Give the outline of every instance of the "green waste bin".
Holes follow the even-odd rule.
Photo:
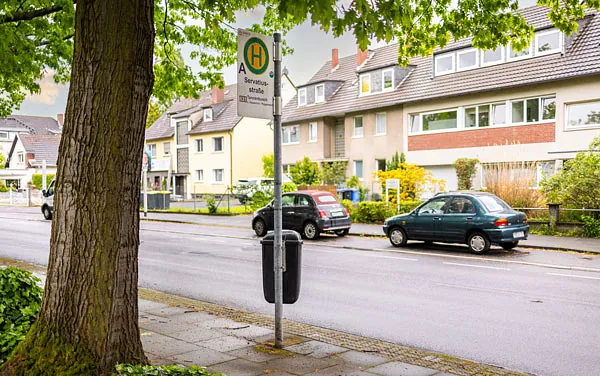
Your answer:
[[[284,262],[283,283],[283,304],[293,304],[298,300],[300,291],[301,277],[301,268],[302,242],[301,236],[298,232],[291,230],[282,230],[283,264]],[[275,235],[273,231],[269,231],[261,242],[262,248],[262,259],[263,289],[265,300],[270,303],[275,303],[274,270],[274,239]]]

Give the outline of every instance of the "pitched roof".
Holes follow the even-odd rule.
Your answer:
[[[234,128],[243,117],[237,115],[237,108],[235,99],[237,96],[237,85],[232,85],[229,89],[231,98],[217,105],[213,106],[213,121],[205,121],[202,119],[198,120],[192,127],[189,133],[190,135],[217,132],[228,131]]]
[[[358,75],[356,68],[356,55],[348,56],[340,59],[339,68],[332,72],[330,61],[325,63],[313,77],[309,80],[308,84],[324,80],[341,79],[345,83],[326,103],[297,107],[297,95],[283,109],[283,122],[288,123],[328,116],[339,116],[347,113],[387,107],[398,104],[507,88],[590,75],[600,75],[600,12],[590,10],[580,24],[580,30],[565,47],[564,54],[557,53],[454,73],[442,76],[433,77],[433,56],[412,58],[410,64],[411,72],[400,85],[391,92],[359,96]],[[397,45],[390,45],[370,51],[369,58],[361,68],[360,73],[397,63],[398,58]],[[535,6],[521,10],[521,14],[536,28],[544,28],[552,25],[547,17],[549,9]],[[470,38],[448,44],[442,51],[469,46],[471,42]]]
[[[46,135],[60,133],[61,129],[57,120],[50,117],[31,116],[21,115],[11,115],[6,118],[0,118],[0,129],[18,132],[25,132],[33,134]]]
[[[174,136],[174,129],[170,124],[171,117],[185,117],[202,110],[203,107],[208,107],[212,106],[212,94],[211,90],[206,90],[201,93],[198,99],[191,98],[181,99],[176,102],[151,125],[146,131],[146,139],[149,140],[169,138]],[[224,88],[224,102],[232,100],[236,97],[237,85],[233,84],[234,85],[229,85]]]
[[[47,135],[25,134],[19,134],[17,137],[21,142],[27,153],[33,153],[35,162],[41,164],[44,159],[48,166],[57,166],[58,152],[61,136],[59,135]]]

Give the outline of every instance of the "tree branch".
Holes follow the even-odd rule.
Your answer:
[[[11,15],[0,15],[0,24],[18,22],[31,20],[35,18],[41,17],[58,12],[63,10],[65,8],[62,6],[55,6],[51,7],[33,10],[21,12],[16,12]]]

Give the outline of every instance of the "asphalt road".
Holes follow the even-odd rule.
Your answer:
[[[287,319],[347,332],[540,375],[599,375],[600,367],[597,356],[600,350],[600,256],[538,251],[496,252],[484,257],[470,256],[463,247],[437,246],[432,248],[412,246],[399,252],[384,239],[326,237],[318,241],[304,243],[301,297],[295,305],[285,305],[284,310]],[[273,307],[262,299],[261,252],[259,240],[253,237],[251,230],[205,225],[200,226],[143,221],[141,228],[140,273],[141,286],[241,309],[273,315]],[[50,223],[38,220],[42,216],[31,210],[0,207],[0,255],[45,265],[47,261]]]

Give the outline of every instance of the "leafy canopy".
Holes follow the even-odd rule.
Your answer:
[[[312,162],[309,157],[305,157],[301,160],[296,162],[294,166],[290,167],[290,176],[292,180],[296,185],[305,186],[317,185],[321,183],[322,177],[322,173],[319,167],[317,162]]]
[[[284,33],[307,20],[337,37],[352,31],[361,49],[366,49],[371,41],[398,42],[400,64],[407,64],[410,57],[429,54],[437,47],[443,47],[453,38],[457,39],[473,36],[472,42],[475,47],[490,49],[510,43],[517,49],[526,48],[533,35],[533,29],[517,12],[518,0],[497,0],[493,1],[463,0],[456,4],[451,0],[355,0],[351,2],[331,0],[155,0],[155,25],[154,72],[156,78],[153,93],[154,102],[166,106],[180,96],[195,97],[201,91],[216,84],[223,85],[219,72],[226,66],[234,64],[236,59],[236,32],[232,26],[236,21],[236,14],[259,8],[264,14],[261,25],[252,25],[249,29],[266,34],[278,30]],[[68,82],[73,50],[74,22],[74,0],[4,0],[0,10],[0,116],[6,116],[23,101],[26,93],[39,93],[38,81],[44,74],[53,74],[54,81]],[[600,0],[538,0],[538,4],[551,8],[550,19],[561,30],[569,34],[577,30],[577,20],[583,17],[587,8],[600,9]],[[192,63],[203,68],[197,74],[182,59],[181,48],[185,43],[196,47],[190,56]],[[283,52],[292,52],[286,46]]]

